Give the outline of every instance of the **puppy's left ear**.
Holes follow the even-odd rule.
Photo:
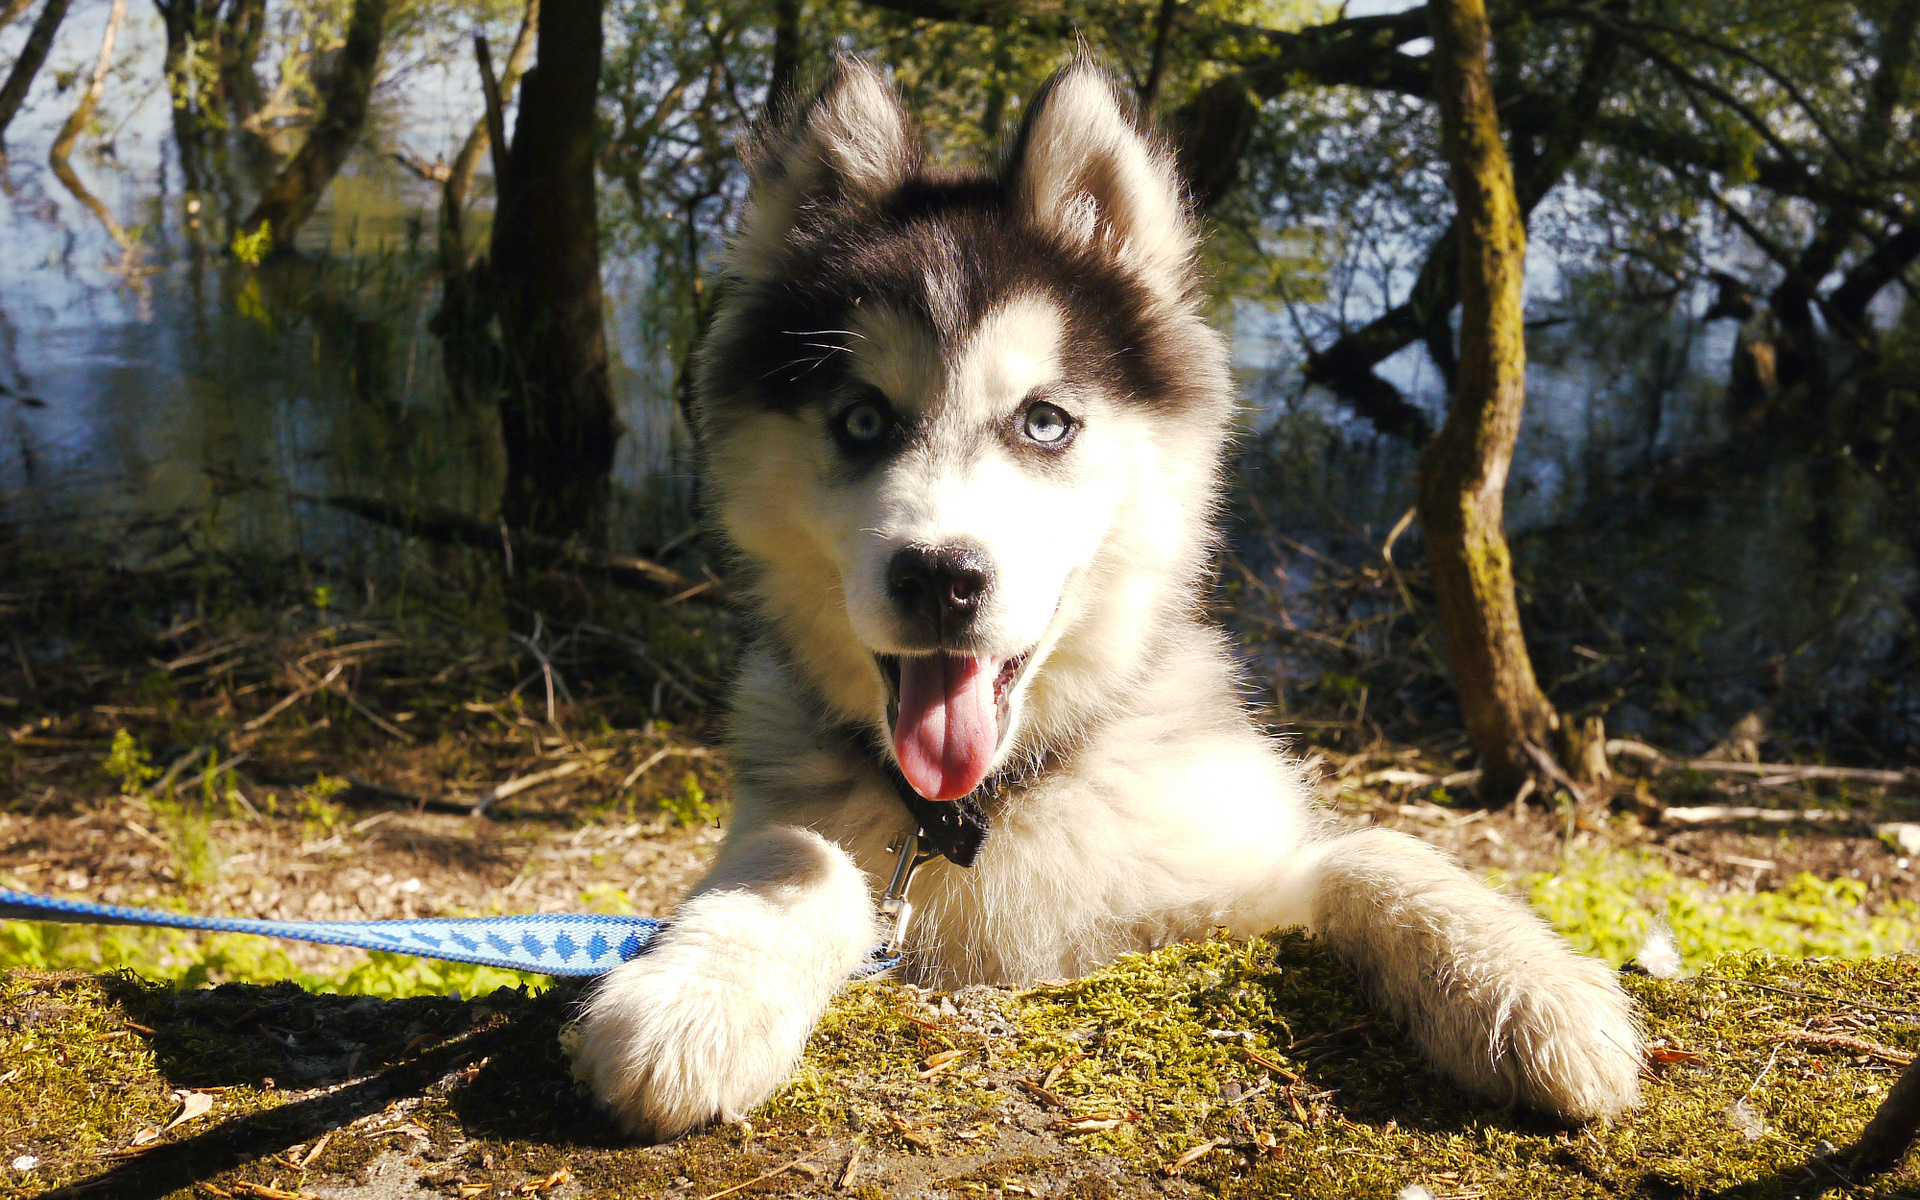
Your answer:
[[[1133,106],[1107,74],[1083,56],[1062,69],[1040,90],[1028,109],[1008,166],[1007,183],[1016,207],[1028,222],[1073,244],[1105,244],[1136,269],[1155,291],[1176,298],[1189,290],[1197,235],[1186,206],[1172,152],[1136,120]]]

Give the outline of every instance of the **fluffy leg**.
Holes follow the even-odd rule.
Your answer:
[[[1543,920],[1472,878],[1449,855],[1410,836],[1368,829],[1322,842],[1312,885],[1310,926],[1360,973],[1380,1004],[1404,1026],[1435,1066],[1475,1093],[1496,1101],[1521,1103],[1574,1122],[1619,1113],[1637,1102],[1643,1049],[1631,1005],[1613,973],[1603,962],[1576,954]]]
[[[646,954],[610,973],[587,1000],[575,1070],[628,1133],[662,1141],[708,1121],[737,1119],[767,1097],[789,1075],[831,997],[878,940],[867,880],[843,851],[809,830],[771,825],[728,841],[719,862]]]

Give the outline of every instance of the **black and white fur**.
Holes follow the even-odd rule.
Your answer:
[[[955,648],[1020,665],[1004,697],[989,843],[970,871],[936,859],[917,875],[910,976],[945,987],[1078,975],[1114,957],[1227,928],[1240,935],[1303,924],[1343,956],[1438,1069],[1469,1093],[1577,1121],[1622,1111],[1637,1100],[1641,1039],[1627,998],[1606,965],[1579,955],[1520,903],[1489,891],[1440,850],[1398,832],[1340,829],[1315,803],[1300,768],[1255,727],[1237,694],[1233,658],[1199,613],[1233,393],[1226,343],[1201,319],[1195,233],[1168,155],[1104,74],[1082,61],[1066,68],[1034,99],[1008,161],[996,175],[955,175],[929,166],[895,93],[870,67],[847,60],[763,155],[699,369],[699,415],[715,514],[738,553],[761,634],[746,657],[731,737],[737,807],[717,862],[649,953],[609,975],[587,1004],[575,1068],[628,1132],[656,1139],[748,1113],[788,1076],[831,996],[879,939],[874,900],[893,862],[885,847],[912,822],[872,755],[889,737],[888,658]],[[889,590],[888,566],[904,548],[953,545],[983,554],[991,581],[965,629],[927,631]],[[1035,444],[1034,404],[1072,419],[1066,446]],[[850,443],[873,427],[864,401],[883,407],[885,436]]]

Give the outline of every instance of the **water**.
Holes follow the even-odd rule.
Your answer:
[[[208,242],[214,212],[238,215],[272,164],[234,138],[205,194],[191,196],[160,77],[161,29],[150,12],[131,12],[104,112],[112,152],[75,154],[74,167],[108,219],[60,185],[43,156],[74,95],[54,96],[56,73],[90,64],[105,6],[76,10],[10,138],[13,157],[0,180],[0,530],[31,531],[132,567],[211,545],[330,555],[354,554],[365,530],[314,501],[341,491],[448,505],[484,516],[496,508],[504,469],[494,412],[449,401],[429,323],[439,295],[432,262],[439,192],[384,156],[394,145],[450,159],[479,107],[463,60],[422,55],[381,88],[372,148],[358,151],[299,236],[307,261],[246,269]],[[1750,462],[1727,452],[1721,397],[1732,327],[1669,316],[1609,316],[1544,331],[1533,338],[1529,409],[1507,498],[1522,576],[1554,646],[1579,644],[1608,663],[1583,675],[1545,650],[1543,673],[1575,701],[1605,702],[1615,727],[1706,744],[1748,709],[1791,710],[1800,724],[1894,756],[1920,749],[1920,705],[1911,666],[1920,583],[1912,520],[1859,468],[1771,452]],[[1301,394],[1272,312],[1243,305],[1236,332],[1252,405],[1243,491],[1259,498],[1259,522],[1243,506],[1242,545],[1254,548],[1261,521],[1345,562],[1377,562],[1381,540],[1412,503],[1413,455],[1317,393]],[[640,319],[641,265],[615,257],[606,268],[613,383],[623,424],[610,540],[618,550],[655,546],[691,522],[686,436],[671,396],[675,366],[649,352]],[[1439,421],[1439,386],[1416,348],[1382,368]],[[0,32],[0,61],[9,61],[26,28]],[[1310,562],[1261,563],[1260,570],[1286,566],[1296,584]]]

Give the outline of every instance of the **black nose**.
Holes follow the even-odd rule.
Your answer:
[[[992,569],[990,559],[977,548],[961,545],[935,547],[909,546],[896,552],[887,571],[889,595],[917,631],[938,638],[965,630],[980,608],[992,586]]]

